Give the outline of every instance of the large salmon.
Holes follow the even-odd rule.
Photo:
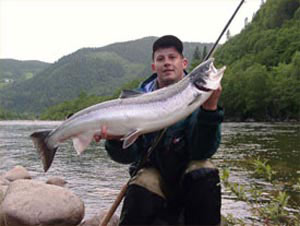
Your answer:
[[[68,139],[72,139],[74,147],[78,154],[82,153],[92,141],[95,134],[99,134],[101,126],[105,125],[107,128],[107,134],[111,135],[122,136],[123,144],[124,149],[130,146],[140,135],[165,128],[188,116],[207,100],[214,90],[219,87],[225,68],[216,69],[213,63],[213,57],[200,64],[191,72],[180,81],[174,84],[149,93],[141,94],[134,93],[130,95],[126,94],[119,98],[91,106],[76,113],[65,121],[54,130],[37,131],[30,135],[42,160],[45,172],[48,170],[52,162],[59,143],[63,142]]]

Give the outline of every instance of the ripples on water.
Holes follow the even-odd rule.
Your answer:
[[[48,177],[57,176],[65,178],[68,182],[68,187],[81,197],[85,204],[86,210],[86,219],[97,213],[101,209],[108,210],[118,193],[121,187],[125,184],[128,179],[128,166],[116,163],[109,159],[103,146],[103,143],[97,144],[93,143],[81,156],[77,155],[71,143],[67,142],[62,145],[57,153],[50,169],[46,174],[43,172],[41,162],[38,157],[29,136],[32,132],[42,129],[53,129],[61,123],[59,122],[35,121],[0,121],[0,174],[12,168],[17,165],[21,165],[28,169],[33,177],[39,180],[46,181]],[[230,181],[237,182],[245,185],[254,184],[258,186],[262,186],[267,190],[272,190],[269,184],[263,182],[262,180],[253,178],[249,172],[249,167],[246,160],[259,157],[269,160],[269,164],[278,172],[277,179],[287,183],[282,189],[289,191],[294,204],[292,208],[299,208],[300,202],[299,194],[291,192],[291,186],[300,175],[300,170],[299,166],[300,158],[300,128],[299,124],[277,123],[278,124],[256,123],[224,123],[222,130],[222,143],[217,153],[214,157],[214,161],[219,168],[223,168],[227,167],[231,169]],[[230,193],[223,192],[223,201],[222,210],[223,214],[232,213],[235,217],[246,218],[251,218],[251,213],[248,206],[244,202],[238,201]],[[120,207],[116,213],[120,213]]]
[[[37,130],[56,128],[61,122],[29,121],[6,121],[0,123],[0,174],[12,168],[17,165],[21,165],[28,169],[31,175],[36,179],[44,181],[53,176],[57,176],[65,178],[68,182],[68,187],[81,197],[85,203],[86,213],[86,218],[98,213],[101,208],[107,210],[123,185],[127,181],[128,175],[127,170],[127,166],[115,163],[108,158],[102,143],[98,144],[92,144],[82,155],[78,156],[71,143],[67,142],[61,145],[55,157],[51,167],[46,174],[43,172],[42,165],[34,148],[31,140],[29,137],[31,133]]]
[[[276,171],[274,178],[277,183],[281,187],[281,191],[286,191],[291,196],[289,204],[292,208],[290,211],[295,212],[300,212],[300,192],[295,192],[292,187],[300,176],[300,123],[224,123],[222,134],[222,143],[220,149],[214,157],[218,163],[219,168],[230,168],[230,181],[244,185],[247,189],[253,186],[267,192],[274,192],[274,188],[272,184],[264,181],[263,179],[255,178],[253,173],[254,167],[249,162],[259,158],[263,161],[267,160],[272,169]],[[234,202],[235,198],[223,191],[223,213],[231,213],[233,216],[246,219],[253,219],[251,212],[246,210],[248,209],[244,202]]]

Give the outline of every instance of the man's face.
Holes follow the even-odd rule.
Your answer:
[[[188,62],[186,58],[185,58],[179,53],[177,51],[174,47],[169,47],[171,48],[162,48],[155,51],[153,60],[152,67],[153,72],[156,72],[158,76],[158,82],[159,88],[161,88],[177,82],[183,78],[184,74],[183,70],[186,69]]]

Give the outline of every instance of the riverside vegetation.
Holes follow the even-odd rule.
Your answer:
[[[289,209],[288,204],[290,197],[285,191],[282,191],[279,181],[276,181],[273,177],[276,173],[269,164],[267,160],[262,160],[258,158],[250,161],[249,164],[253,167],[254,177],[263,179],[266,182],[271,184],[276,192],[265,192],[262,188],[260,189],[255,185],[246,186],[242,184],[230,181],[230,170],[227,168],[223,169],[221,177],[222,182],[226,191],[229,192],[235,196],[237,200],[245,202],[250,206],[250,211],[254,214],[251,220],[252,224],[256,224],[253,222],[264,225],[291,225],[300,226],[300,214],[299,210],[293,210]],[[226,216],[229,225],[249,225],[250,223],[236,217],[231,214]],[[300,178],[299,176],[297,183],[294,184],[293,189],[296,192],[300,193]]]

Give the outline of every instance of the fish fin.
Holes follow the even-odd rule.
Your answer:
[[[123,90],[120,95],[119,98],[123,99],[126,98],[134,97],[145,94],[142,92],[137,91],[133,90]]]
[[[89,132],[87,133],[83,133],[78,136],[72,138],[74,148],[79,156],[88,146],[92,141],[93,139],[94,133],[89,133]]]
[[[194,98],[188,105],[189,106],[196,102],[201,98],[201,94],[199,93],[195,95]]]
[[[35,132],[30,135],[31,138],[33,142],[42,161],[44,170],[46,172],[50,167],[54,158],[56,151],[59,148],[57,147],[50,147],[47,143],[47,138],[51,130],[45,130],[43,131]]]
[[[123,143],[123,149],[125,149],[132,145],[137,139],[141,133],[140,130],[137,129],[129,133],[120,140],[124,140]]]

